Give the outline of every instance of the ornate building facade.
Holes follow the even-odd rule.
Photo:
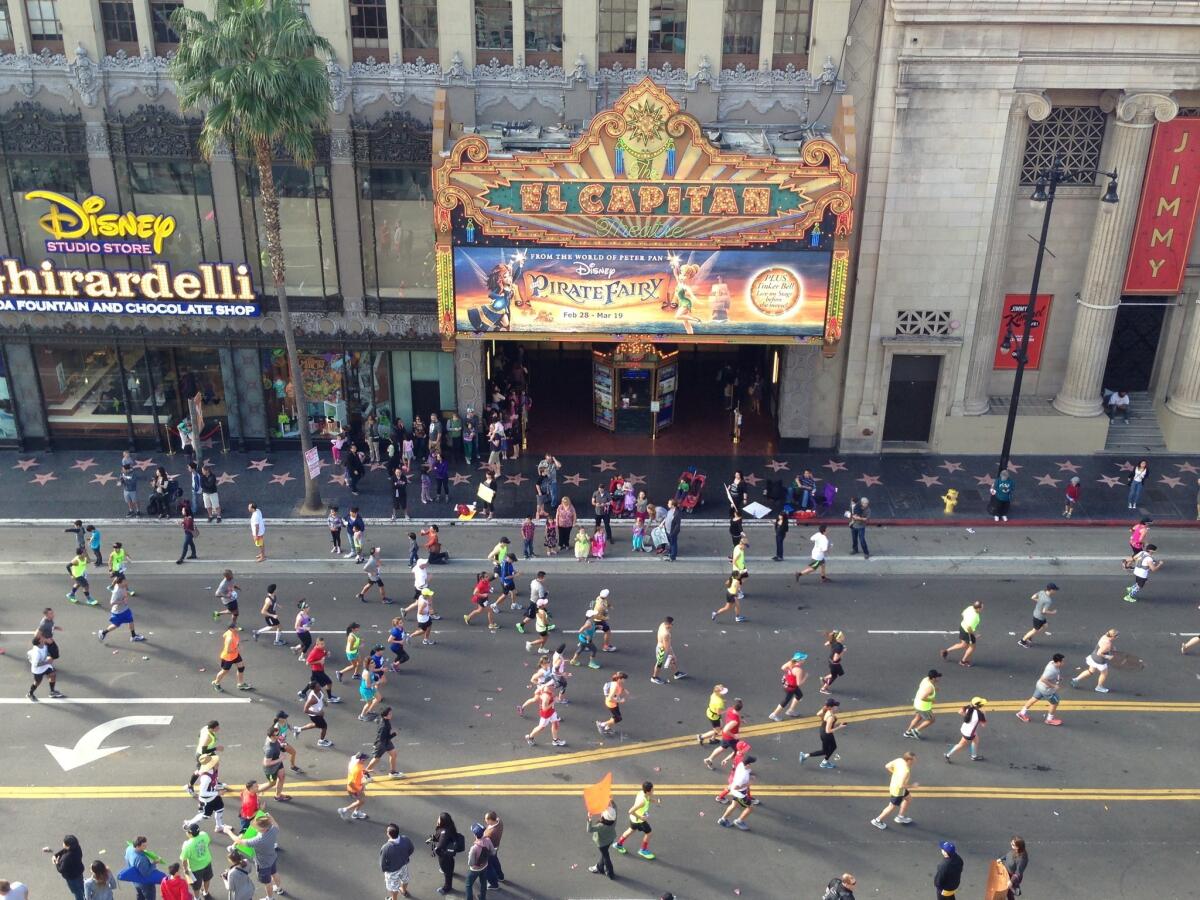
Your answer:
[[[648,76],[667,89],[683,109],[716,132],[731,123],[765,150],[790,131],[836,136],[853,157],[856,100],[871,95],[878,14],[847,0],[319,0],[300,4],[336,51],[328,66],[332,87],[328,123],[310,170],[281,157],[276,168],[288,262],[287,279],[311,406],[295,410],[274,301],[263,278],[265,257],[254,171],[229,151],[202,158],[197,147],[198,121],[179,109],[166,68],[177,39],[169,15],[180,5],[210,10],[207,0],[0,0],[0,255],[34,269],[46,261],[83,270],[153,270],[135,249],[47,240],[47,222],[69,207],[47,206],[46,194],[77,203],[100,197],[103,212],[175,221],[159,255],[176,270],[226,262],[251,280],[262,315],[157,314],[113,313],[101,305],[69,314],[31,305],[0,309],[1,440],[33,445],[79,443],[161,445],[198,392],[206,422],[220,424],[232,445],[272,446],[293,440],[306,421],[321,430],[374,413],[401,418],[480,403],[487,364],[485,344],[461,341],[448,353],[438,337],[430,164],[465,131],[475,131],[505,149],[553,145],[554,135],[577,134],[629,86]],[[811,346],[781,347],[779,431],[799,443],[834,439],[843,361]]]

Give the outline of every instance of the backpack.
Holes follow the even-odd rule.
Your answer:
[[[459,853],[465,851],[465,836],[461,833],[456,833],[454,840],[453,853]]]

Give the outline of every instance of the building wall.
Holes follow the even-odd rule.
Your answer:
[[[335,53],[328,65],[333,88],[322,160],[328,179],[328,236],[339,275],[334,290],[293,289],[294,318],[302,345],[314,351],[360,347],[437,350],[437,330],[432,288],[385,285],[373,278],[370,260],[393,249],[379,246],[381,223],[364,212],[362,171],[370,163],[362,141],[387,118],[407,117],[389,133],[393,155],[407,128],[428,140],[436,94],[446,94],[451,128],[500,121],[581,124],[646,74],[662,83],[700,120],[827,127],[845,112],[847,85],[841,71],[854,72],[851,91],[870,92],[867,66],[846,62],[846,35],[853,22],[849,0],[812,0],[812,15],[795,18],[795,34],[782,35],[777,53],[776,12],[810,7],[795,0],[765,0],[757,30],[759,45],[748,66],[723,52],[721,0],[691,0],[679,53],[658,48],[660,14],[651,0],[639,0],[628,52],[604,55],[596,0],[564,0],[561,38],[531,35],[525,47],[524,2],[512,3],[512,49],[476,48],[474,0],[436,0],[437,28],[428,47],[408,46],[400,9],[411,19],[416,3],[388,0],[386,34],[380,46],[365,48],[356,24],[362,21],[350,0],[310,0],[305,5],[316,30],[331,42]],[[123,162],[111,148],[110,125],[146,106],[161,107],[163,117],[182,116],[166,69],[170,43],[155,41],[151,0],[131,0],[137,39],[118,45],[105,37],[96,1],[57,0],[62,40],[34,44],[22,3],[9,3],[14,32],[10,53],[0,52],[0,116],[22,102],[81,119],[92,190],[115,207]],[[4,314],[0,329],[10,333],[81,334],[100,341],[148,332],[159,340],[186,333],[196,341],[221,347],[222,368],[237,369],[237,408],[229,412],[229,428],[245,441],[269,441],[270,422],[254,378],[242,371],[262,348],[281,343],[278,314],[268,312],[260,320],[219,320],[84,316],[68,322],[48,315]],[[225,151],[210,160],[215,226],[224,259],[256,261],[252,205],[239,185],[235,160]],[[809,437],[831,444],[837,431],[836,399],[844,358],[817,355],[810,362],[818,399],[781,418],[786,437]],[[19,390],[24,435],[37,440],[46,430],[29,384]],[[478,361],[460,355],[456,365],[462,398],[478,395]],[[309,243],[285,243],[295,273],[312,264]],[[26,346],[11,353],[11,377],[35,372]],[[187,0],[186,6],[211,14],[212,0]]]
[[[1159,121],[1176,107],[1197,107],[1200,93],[1200,3],[1159,3],[1151,13],[1144,4],[1107,0],[1072,5],[1051,0],[955,2],[947,0],[889,0],[886,6],[866,164],[865,202],[860,205],[861,239],[843,395],[840,444],[847,451],[881,450],[888,391],[888,361],[892,352],[931,352],[944,357],[930,445],[947,451],[992,450],[992,424],[967,418],[975,412],[971,383],[972,359],[995,344],[1003,293],[1028,293],[1035,252],[1043,212],[1027,203],[1031,188],[1013,181],[1025,145],[1015,130],[1028,127],[1013,111],[1015,102],[1035,117],[1061,105],[1102,105],[1110,114],[1101,166],[1108,164],[1120,97],[1146,92],[1164,95]],[[1073,339],[1081,306],[1076,297],[1088,282],[1088,251],[1112,211],[1098,202],[1105,181],[1095,187],[1060,187],[1039,292],[1054,294],[1040,370],[1025,373],[1022,408],[1054,414],[1049,402],[1065,389],[1069,371],[1106,355],[1108,334],[1094,336],[1090,356]],[[1188,303],[1167,319],[1152,393],[1162,397],[1179,371],[1187,343],[1177,339]],[[1106,428],[1087,415],[1058,425],[1063,449],[1100,450]],[[903,338],[905,350],[888,350],[897,335],[897,316],[904,310],[947,312],[947,327]],[[1008,395],[1014,375],[988,369],[974,394]],[[1145,154],[1119,172],[1124,185],[1139,184]],[[1183,296],[1194,297],[1200,285],[1194,267]],[[1120,202],[1135,208],[1141,197],[1126,188]],[[1115,297],[1091,298],[1098,306],[1119,301],[1119,285]]]

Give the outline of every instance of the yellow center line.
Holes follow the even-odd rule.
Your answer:
[[[369,786],[369,793],[425,796],[484,792],[532,795],[579,794],[581,784],[438,784],[442,782],[501,776],[601,762],[696,746],[695,733],[686,735],[575,752],[443,768],[411,773],[403,780],[378,779]],[[1195,792],[1166,788],[1041,789],[1022,787],[920,788],[921,796],[971,796],[972,790],[997,799],[1034,799],[1052,794],[1056,798],[1105,800],[1192,799]],[[179,798],[182,790],[176,785],[0,786],[0,799],[134,799]],[[1200,702],[1149,702],[1087,699],[1064,702],[1059,708],[1062,715],[1075,712],[1200,713]],[[776,785],[754,789],[762,797],[777,790],[792,791],[780,796],[845,796],[863,792],[875,797],[881,789],[876,785],[846,786]],[[767,737],[817,728],[821,722],[815,714],[780,723],[770,722],[741,728],[742,738]],[[344,796],[344,779],[287,782],[287,790],[297,796]],[[863,722],[912,715],[911,706],[893,706],[847,712],[839,716],[843,722]],[[989,701],[988,712],[1012,712],[1021,708],[1023,700]],[[957,713],[961,706],[958,701],[935,704],[935,713]],[[714,790],[714,785],[677,785],[682,792],[706,793]],[[673,788],[662,784],[659,792],[670,792]],[[636,791],[638,786],[629,785],[628,791]]]

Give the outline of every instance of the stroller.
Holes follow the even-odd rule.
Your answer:
[[[625,514],[626,504],[626,496],[630,489],[623,477],[619,475],[611,478],[608,489],[611,496],[610,507],[610,515],[614,517],[619,517]]]
[[[697,471],[694,466],[682,472],[679,484],[677,498],[680,507],[686,512],[694,512],[704,503],[703,496],[703,491],[706,481],[706,475]]]
[[[174,476],[168,481],[167,494],[152,493],[147,502],[146,512],[148,516],[168,517],[171,513],[172,507],[176,505],[183,493],[182,489],[178,484]]]

